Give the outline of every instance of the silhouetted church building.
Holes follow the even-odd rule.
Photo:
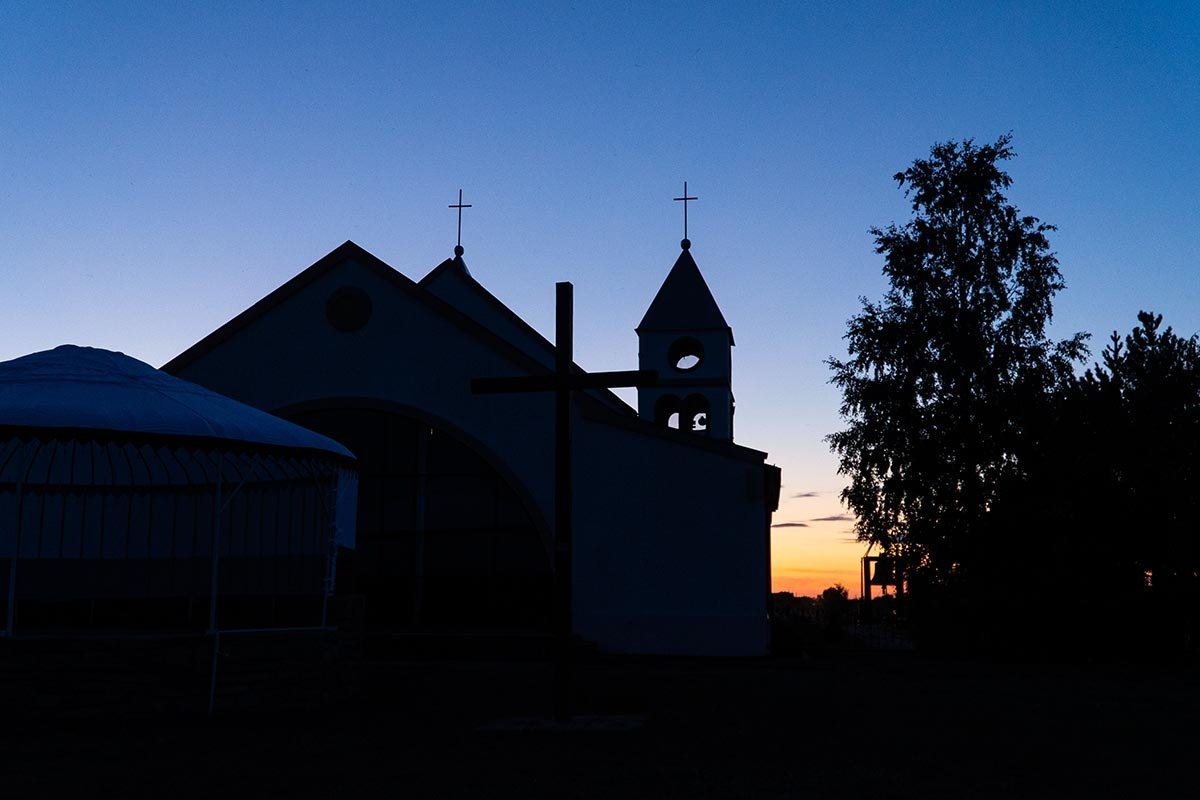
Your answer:
[[[365,597],[367,623],[430,630],[539,630],[550,622],[554,480],[554,394],[472,395],[472,378],[550,373],[555,348],[476,281],[458,255],[415,282],[348,241],[164,366],[164,370],[324,434],[346,445],[359,458],[358,548],[342,553],[337,591]],[[684,249],[639,325],[640,367],[659,371],[659,385],[640,389],[637,412],[608,390],[576,391],[572,405],[574,456],[574,631],[606,651],[643,653],[762,654],[768,645],[767,605],[770,588],[770,517],[778,502],[779,471],[765,462],[766,454],[733,443],[732,333],[688,250]]]

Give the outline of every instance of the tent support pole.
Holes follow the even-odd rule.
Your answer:
[[[338,547],[337,537],[338,527],[339,488],[343,470],[339,469],[334,472],[322,499],[322,516],[326,519],[329,539],[326,555],[326,571],[323,592],[320,628],[328,629],[328,619],[329,603],[335,592],[337,567]],[[320,489],[323,482],[315,481],[314,485],[318,486],[318,497],[322,496]]]
[[[219,454],[217,464],[217,479],[214,506],[213,534],[211,560],[212,558],[209,616],[209,632],[213,640],[208,707],[208,715],[212,715],[215,704],[215,692],[218,667],[220,634],[217,625],[216,608],[218,589],[219,560],[220,519],[222,511],[221,497],[223,464],[222,455]]]
[[[17,564],[20,552],[23,512],[23,485],[19,480],[16,485],[16,513],[17,517],[15,529],[14,548],[10,558],[8,584],[8,593],[6,611],[5,637],[12,637],[14,624],[16,592]]]
[[[329,542],[326,553],[325,576],[323,590],[320,626],[323,628],[327,627],[329,599],[331,595],[336,568],[336,510],[337,506],[336,495],[337,479],[335,478],[332,487],[326,494],[325,500],[322,504],[322,515],[326,520],[326,529],[329,533]],[[334,498],[332,503],[328,502],[331,494]]]

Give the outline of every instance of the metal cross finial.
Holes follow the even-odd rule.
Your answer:
[[[684,237],[681,242],[682,248],[686,250],[690,248],[690,241],[688,237],[688,209],[687,205],[689,200],[698,200],[698,197],[688,196],[687,181],[684,181],[684,189],[682,197],[672,198],[676,201],[682,201],[684,204]]]
[[[457,233],[456,246],[454,251],[456,256],[463,256],[464,250],[461,245],[461,235],[462,209],[472,207],[472,204],[463,204],[463,191],[460,187],[457,204],[450,204],[448,208],[456,208],[458,211]]]

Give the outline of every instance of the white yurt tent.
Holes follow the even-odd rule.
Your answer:
[[[353,454],[335,441],[162,372],[121,353],[67,345],[0,364],[0,627],[7,636],[61,630],[216,630],[324,625],[335,574],[337,548],[354,546],[356,491]]]

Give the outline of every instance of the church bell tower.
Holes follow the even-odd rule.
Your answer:
[[[734,402],[731,386],[731,349],[734,344],[733,334],[690,252],[690,242],[685,236],[681,243],[682,251],[636,330],[639,340],[639,368],[657,370],[659,378],[657,385],[638,388],[638,412],[640,417],[662,425],[723,441],[732,441]]]

